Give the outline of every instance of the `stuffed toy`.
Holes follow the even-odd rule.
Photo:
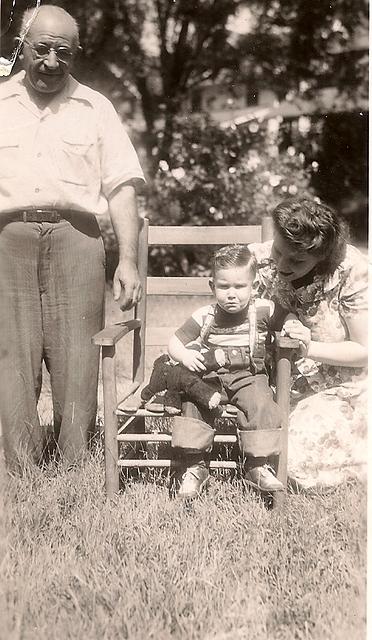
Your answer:
[[[223,412],[220,406],[221,394],[201,379],[200,374],[191,371],[182,364],[172,362],[167,354],[163,354],[155,360],[152,373],[148,384],[141,392],[141,397],[148,408],[155,411],[164,409],[169,415],[175,415],[181,413],[182,395],[185,394],[189,400],[201,407],[208,409],[218,415]],[[225,364],[225,355],[223,349],[210,350],[204,354],[204,362],[207,372],[215,371]],[[163,394],[160,402],[159,393]]]

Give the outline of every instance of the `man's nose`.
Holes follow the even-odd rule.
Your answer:
[[[44,65],[51,69],[56,68],[58,68],[59,64],[59,62],[56,53],[53,49],[50,49],[48,55],[44,60]]]

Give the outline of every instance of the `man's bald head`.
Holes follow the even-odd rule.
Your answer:
[[[51,23],[60,25],[62,29],[67,28],[71,29],[71,31],[73,38],[73,44],[77,47],[79,44],[79,28],[76,20],[65,10],[59,7],[51,5],[43,5],[36,9],[27,9],[24,13],[22,19],[20,31],[20,37],[22,40],[27,36],[32,35],[32,29],[36,27],[41,19],[44,25],[45,24]]]
[[[50,5],[44,5],[34,11],[26,11],[23,18],[21,36],[23,47],[20,57],[25,71],[25,83],[28,90],[33,99],[44,103],[62,90],[68,81],[79,45],[79,36],[77,23],[72,16],[63,9]]]

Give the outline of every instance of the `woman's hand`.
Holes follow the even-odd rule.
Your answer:
[[[293,314],[289,314],[286,319],[283,326],[283,330],[285,334],[294,339],[298,339],[300,342],[300,350],[303,357],[307,357],[311,341],[311,330],[302,324]]]

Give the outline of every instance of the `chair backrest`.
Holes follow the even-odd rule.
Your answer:
[[[148,321],[147,306],[147,301],[152,296],[180,297],[211,296],[208,277],[190,277],[186,276],[176,277],[152,277],[147,275],[149,248],[153,246],[211,246],[211,250],[217,246],[232,244],[249,244],[255,242],[263,242],[272,238],[273,232],[272,221],[270,217],[264,217],[260,225],[232,226],[151,226],[146,218],[141,221],[139,244],[139,269],[143,290],[143,296],[141,301],[135,309],[135,317],[141,320],[141,329],[134,334],[133,364],[133,379],[141,383],[144,378],[145,368],[145,347],[156,347],[163,350],[177,327],[169,304],[158,312],[164,321],[164,314],[170,316],[166,326],[159,326],[159,322],[152,322],[152,327]]]

